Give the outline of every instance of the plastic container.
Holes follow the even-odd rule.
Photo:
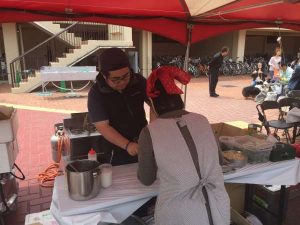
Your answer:
[[[234,149],[234,137],[226,136],[222,136],[219,138],[220,146],[221,144],[221,149],[224,150]]]
[[[253,164],[258,163],[268,162],[269,160],[270,154],[272,150],[272,148],[270,149],[268,148],[264,149],[246,148],[246,149],[242,151],[248,156],[248,162]]]
[[[273,147],[274,143],[271,143],[265,140],[256,138],[252,136],[246,135],[245,136],[227,137],[220,137],[220,142],[226,146],[226,147],[231,149],[243,151],[245,153],[248,158],[248,162],[251,163],[260,163],[269,161],[269,157]]]
[[[102,164],[100,167],[101,171],[101,175],[100,176],[101,180],[101,184],[103,188],[107,188],[111,186],[112,184],[112,165],[110,164]]]
[[[277,95],[283,94],[282,93],[282,84],[278,83],[280,84],[274,84],[274,93],[275,91]]]
[[[91,160],[97,161],[97,156],[96,152],[92,147],[88,153],[88,159]]]
[[[264,101],[277,101],[277,94],[274,90],[274,92],[268,92],[266,98],[265,97]]]
[[[243,153],[241,151],[229,150],[230,151],[225,151],[223,152],[224,158],[230,162],[229,166],[233,167],[234,168],[240,168],[244,167],[247,163],[247,156]]]

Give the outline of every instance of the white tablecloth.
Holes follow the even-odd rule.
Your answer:
[[[278,162],[271,162],[256,164],[247,164],[244,168],[238,169],[235,173],[224,175],[224,179],[226,183],[237,183],[271,185],[297,185],[300,181],[300,158],[295,158],[297,159]]]
[[[87,201],[75,201],[69,198],[65,177],[61,176],[56,178],[54,187],[51,207],[51,211],[55,218],[63,225],[71,224],[73,225],[77,224],[84,225],[96,225],[98,221],[120,223],[151,198],[157,195],[158,191],[158,182],[155,182],[152,186],[148,187],[141,184],[137,179],[137,164],[131,164],[115,167],[113,167],[113,182],[112,186],[106,189],[101,189],[97,197]],[[75,215],[82,214],[79,216]]]
[[[97,221],[108,222],[113,222],[120,223],[130,215],[137,209],[152,197],[158,195],[158,182],[149,187],[143,186],[136,178],[137,164],[118,166],[113,168],[113,185],[107,189],[102,189],[99,195],[95,198],[88,201],[74,201],[69,198],[64,176],[57,177],[55,181],[51,211],[57,220],[63,225],[97,225]],[[300,182],[299,168],[300,164],[300,159],[295,159],[286,161],[274,163],[271,162],[253,165],[249,164],[245,167],[238,170],[234,173],[225,175],[224,178],[225,182],[232,183],[264,184],[285,185],[294,185]]]

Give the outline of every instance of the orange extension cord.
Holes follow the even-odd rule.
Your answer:
[[[62,152],[65,139],[64,135],[62,134],[63,135],[58,135],[57,149],[58,151],[58,163],[54,163],[49,166],[44,172],[39,173],[38,178],[39,183],[41,187],[45,187],[50,188],[54,186],[54,182],[53,182],[56,176],[62,175],[62,172],[60,171],[59,170]]]

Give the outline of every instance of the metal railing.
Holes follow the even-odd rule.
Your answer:
[[[80,48],[80,47],[85,41],[92,40],[124,40],[124,36],[123,27],[119,26],[99,24],[99,23],[70,22],[69,22],[61,24],[62,31],[56,34],[37,45],[33,48],[27,51],[23,54],[11,61],[10,66],[10,74],[13,87],[19,87],[20,82],[24,82],[28,80],[28,78],[35,75],[35,71],[40,70],[41,67],[50,65],[50,62],[58,62],[58,58],[63,57],[67,53],[72,53],[72,49]]]
[[[68,31],[71,32],[75,34],[76,36],[81,37],[83,41],[90,40],[124,40],[124,27],[116,25],[109,25],[100,23],[90,22],[79,22],[76,27],[73,28]],[[61,27],[66,27],[72,22],[68,21],[62,22],[63,21],[55,21],[56,24],[60,23]]]

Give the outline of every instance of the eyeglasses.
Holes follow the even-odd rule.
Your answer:
[[[131,74],[130,70],[129,72],[119,77],[115,77],[111,78],[108,77],[108,78],[111,82],[115,84],[119,84],[123,81],[128,79],[131,75]]]

